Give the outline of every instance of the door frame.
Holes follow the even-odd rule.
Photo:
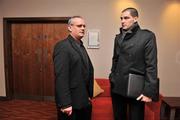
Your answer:
[[[11,25],[15,23],[68,23],[68,21],[70,17],[14,17],[10,18],[3,18],[3,31],[4,49],[4,61],[5,79],[6,95],[5,99],[13,99],[13,73],[12,52],[12,36],[11,38],[12,33],[11,29]]]

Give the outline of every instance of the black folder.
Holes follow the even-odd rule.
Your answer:
[[[142,75],[134,74],[130,73],[129,75],[128,82],[127,93],[127,97],[134,98],[136,98],[140,96],[141,93],[142,95],[142,89],[143,91],[145,81],[145,77]]]

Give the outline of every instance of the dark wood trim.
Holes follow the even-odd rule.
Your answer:
[[[4,58],[5,64],[4,62],[5,71],[5,75],[6,93],[6,98],[8,99],[12,99],[13,97],[13,71],[12,66],[13,68],[12,61],[12,53],[11,30],[11,25],[15,23],[67,23],[70,17],[22,17],[24,18],[18,17],[12,17],[10,18],[3,18],[3,24],[4,46]]]
[[[24,100],[29,99],[33,100],[42,101],[43,100],[43,96],[32,96],[22,95],[24,96],[19,95],[15,95],[16,97],[16,99],[20,99]]]
[[[3,19],[3,27],[4,43],[4,57],[5,77],[6,91],[6,95],[8,98],[12,97],[12,92],[13,94],[12,87],[13,84],[11,83],[13,82],[12,77],[12,54],[11,39],[11,25],[8,20]]]
[[[67,23],[67,22],[70,17],[27,17],[23,18],[19,17],[14,18],[12,17],[10,18],[3,18],[3,20],[8,22],[9,23],[60,23],[58,22],[64,23],[62,22],[66,23]]]
[[[4,96],[0,96],[0,101],[4,101],[9,99],[8,98]]]

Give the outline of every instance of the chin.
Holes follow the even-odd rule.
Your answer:
[[[79,36],[79,39],[81,39],[85,36],[83,35],[84,36]]]
[[[128,30],[130,28],[124,27],[123,30]]]
[[[84,34],[82,34],[78,36],[83,37],[84,37]]]

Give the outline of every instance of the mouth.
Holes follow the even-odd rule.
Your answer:
[[[85,33],[83,32],[79,32],[81,33],[79,34],[84,36]]]
[[[122,28],[126,28],[128,26],[122,25]]]

